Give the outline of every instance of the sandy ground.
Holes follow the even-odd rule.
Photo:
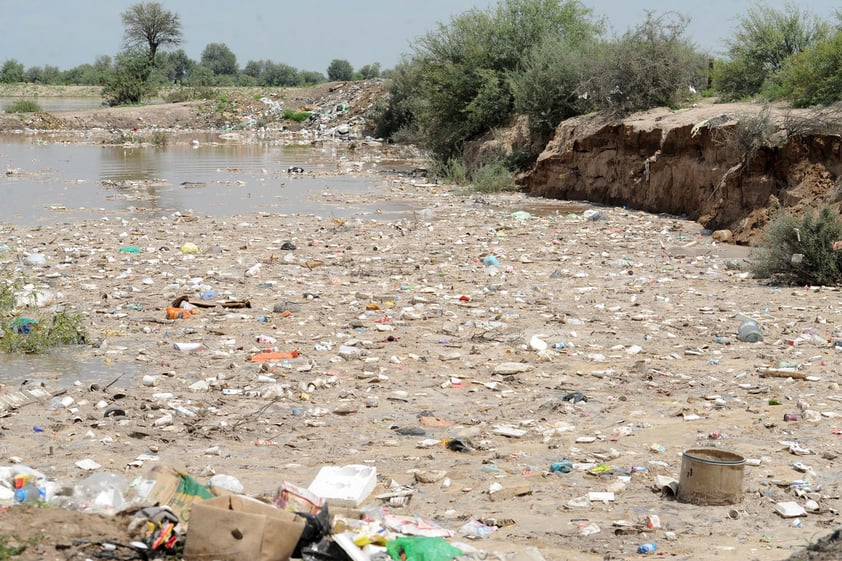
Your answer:
[[[781,560],[839,526],[840,350],[839,291],[829,288],[766,286],[746,273],[747,249],[716,243],[695,222],[627,210],[531,199],[519,194],[480,195],[397,176],[387,191],[345,198],[351,206],[371,199],[416,201],[421,211],[399,220],[350,220],[257,213],[228,218],[110,214],[99,220],[33,228],[3,225],[0,258],[7,271],[17,269],[66,310],[83,312],[92,344],[66,351],[81,359],[101,358],[122,382],[109,388],[78,383],[56,398],[4,410],[1,463],[29,465],[66,486],[90,474],[76,465],[85,458],[130,480],[161,464],[176,465],[203,482],[216,473],[235,476],[251,496],[271,496],[284,479],[305,487],[324,465],[366,464],[377,468],[378,485],[363,505],[430,520],[455,531],[474,518],[498,528],[485,539],[456,538],[486,551],[516,554],[535,547],[547,559],[632,559],[640,543],[657,543],[657,554],[680,559]],[[75,512],[14,506],[0,515],[0,533],[23,538],[47,527],[45,539],[22,554],[24,559],[66,559],[76,538],[128,540],[120,519],[87,520]],[[680,478],[683,451],[702,446],[733,451],[749,460],[742,478],[743,496],[734,504],[712,506],[678,502],[664,481]],[[165,308],[182,295],[209,305],[188,319],[167,320]],[[736,330],[746,316],[762,324],[763,342],[740,342]],[[376,498],[397,483],[414,491],[403,505]],[[775,506],[789,501],[812,510],[794,520],[777,514]],[[300,355],[261,364],[252,359],[266,348]],[[59,371],[39,376],[48,392],[67,385]],[[46,266],[27,266],[26,254],[43,254]],[[250,307],[224,307],[230,301],[247,301]],[[565,459],[571,471],[552,472]],[[175,348],[197,342],[192,353]],[[464,451],[445,445],[456,438]]]
[[[219,472],[237,477],[251,495],[270,495],[283,479],[307,485],[322,465],[369,464],[378,468],[380,495],[392,479],[417,491],[407,505],[392,510],[420,515],[457,530],[469,517],[512,521],[476,545],[492,551],[536,546],[547,559],[632,557],[638,544],[653,540],[663,553],[685,559],[779,559],[835,527],[839,507],[837,469],[840,355],[835,349],[837,290],[767,287],[740,270],[733,247],[715,244],[695,223],[605,207],[590,221],[581,207],[530,200],[518,195],[474,196],[439,187],[396,182],[389,196],[427,201],[426,211],[408,220],[339,222],[310,216],[247,215],[236,219],[131,217],[36,229],[4,228],[7,264],[26,252],[46,255],[47,267],[25,269],[31,279],[59,292],[63,307],[84,312],[95,345],[71,352],[103,357],[118,374],[123,368],[153,377],[148,388],[137,375],[125,392],[71,388],[69,405],[28,404],[3,419],[4,453],[65,483],[86,475],[74,463],[87,457],[130,478],[157,463],[180,465],[200,479]],[[683,449],[718,446],[760,462],[744,469],[745,498],[736,506],[699,506],[680,503],[660,491],[656,475],[678,478]],[[212,290],[221,298],[248,300],[252,308],[205,308],[189,319],[166,321],[165,308],[180,294],[196,299]],[[807,479],[820,511],[805,516],[800,528],[775,513],[776,502],[808,500],[792,481]],[[754,317],[763,324],[764,342],[754,344],[737,341],[738,313]],[[760,377],[760,368],[794,365],[815,381]],[[250,360],[263,348],[300,352],[299,358],[262,365]],[[418,471],[445,471],[452,485],[417,483]],[[472,451],[454,453],[440,441],[462,437]],[[550,473],[551,464],[568,458],[575,467],[569,474]],[[610,502],[582,500],[591,492],[614,492]],[[648,514],[658,514],[663,528],[648,530],[644,522]],[[126,419],[102,415],[114,403],[126,412]],[[202,343],[196,352],[179,352],[173,343]],[[588,401],[564,402],[564,395],[582,391]],[[184,255],[179,248],[190,241],[200,253]],[[397,428],[418,428],[424,432],[402,437]],[[793,455],[791,441],[810,451],[808,455]],[[783,422],[785,412],[811,419]],[[611,469],[594,476],[590,470],[603,463]],[[120,253],[127,245],[141,248],[141,254]],[[798,460],[811,471],[805,474],[792,466]],[[519,210],[531,211],[527,219],[512,217]],[[500,265],[482,264],[492,254]],[[159,459],[135,462],[144,453]]]

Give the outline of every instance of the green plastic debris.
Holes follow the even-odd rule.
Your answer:
[[[442,538],[418,536],[401,537],[386,543],[386,550],[392,559],[398,561],[402,559],[401,555],[405,554],[405,561],[449,561],[462,554],[461,550],[453,546]]]

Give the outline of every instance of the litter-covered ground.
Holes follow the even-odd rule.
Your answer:
[[[678,218],[509,195],[475,195],[398,176],[383,196],[418,201],[424,210],[400,220],[358,220],[256,213],[235,217],[108,215],[98,220],[33,228],[4,226],[2,261],[7,270],[21,270],[36,288],[41,308],[19,310],[32,317],[53,306],[84,313],[91,344],[65,351],[110,365],[114,380],[68,385],[60,372],[45,372],[32,383],[4,387],[2,450],[8,508],[0,517],[0,533],[16,544],[42,534],[20,556],[24,559],[94,558],[105,553],[133,555],[127,518],[89,519],[76,511],[115,510],[147,492],[150,469],[176,467],[202,485],[215,479],[271,502],[285,482],[308,488],[323,467],[364,466],[376,471],[375,487],[359,498],[358,508],[396,534],[432,533],[505,559],[631,559],[642,545],[676,559],[785,559],[839,526],[840,351],[839,291],[827,288],[765,286],[746,273],[747,251],[714,241],[698,225]],[[733,504],[693,504],[675,500],[684,450],[720,448],[745,457],[741,489]],[[56,507],[16,506],[10,487],[23,467],[38,470]],[[79,483],[104,472],[126,489],[90,499]],[[758,321],[763,341],[741,342],[737,329],[748,318]]]
[[[22,337],[56,309],[83,315],[89,343],[58,351],[62,356],[6,359],[0,403],[0,551],[25,559],[135,559],[173,553],[190,559],[259,558],[259,537],[269,534],[266,555],[300,545],[295,555],[311,559],[383,559],[382,544],[414,561],[421,552],[463,558],[513,561],[630,559],[653,555],[685,560],[839,559],[839,458],[842,346],[838,289],[768,286],[750,277],[747,249],[717,242],[696,223],[673,217],[507,194],[479,195],[425,182],[424,174],[362,165],[363,119],[373,97],[355,86],[325,86],[318,91],[233,98],[230,115],[212,115],[226,135],[276,133],[280,142],[342,144],[337,170],[318,169],[307,174],[377,174],[378,193],[320,193],[336,206],[384,208],[364,218],[252,212],[231,217],[145,210],[94,210],[95,218],[48,225],[0,227],[0,265],[6,278],[22,275],[18,307],[3,320]],[[0,128],[53,141],[101,142],[206,126],[208,116],[187,104],[51,116],[8,117]],[[324,496],[335,519],[333,539],[323,541],[317,526],[273,506],[319,514]],[[267,125],[282,109],[309,110],[320,116],[297,131]],[[68,357],[91,370],[81,374],[63,367]],[[418,211],[389,215],[395,201]],[[384,159],[400,159],[393,147],[383,146]],[[142,509],[160,501],[173,512]],[[224,498],[231,493],[266,501]]]

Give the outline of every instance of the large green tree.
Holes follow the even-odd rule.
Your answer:
[[[328,79],[332,81],[348,81],[352,80],[354,71],[353,67],[349,61],[342,59],[333,59],[327,69]]]
[[[156,63],[156,55],[159,49],[171,46],[178,46],[182,41],[182,32],[179,14],[165,10],[159,2],[144,2],[131,5],[121,16],[124,27],[124,45],[127,50],[134,52],[139,48],[146,49],[151,67]]]
[[[238,72],[238,65],[236,56],[232,50],[224,43],[210,43],[203,49],[200,59],[201,64],[212,71],[214,75],[235,76]]]
[[[23,82],[25,74],[23,64],[15,59],[9,59],[5,61],[0,69],[0,82],[5,83],[14,83]]]
[[[189,58],[189,57],[183,49],[179,49],[170,53],[165,52],[160,54],[156,63],[156,70],[162,74],[167,80],[171,84],[175,83],[182,84],[195,66],[196,62]]]

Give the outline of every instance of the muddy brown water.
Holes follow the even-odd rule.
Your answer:
[[[237,133],[207,134],[173,135],[165,147],[56,142],[29,135],[0,135],[0,162],[3,172],[0,189],[4,202],[0,207],[0,222],[24,225],[55,223],[102,216],[110,211],[141,209],[163,213],[177,212],[220,217],[256,212],[306,213],[329,217],[373,216],[395,217],[417,209],[393,202],[384,207],[377,204],[345,204],[344,195],[358,196],[383,189],[391,171],[402,163],[383,161],[377,151],[360,151],[352,155],[355,177],[336,173],[339,165],[349,160],[332,145],[320,147],[279,145],[245,139]],[[305,173],[288,173],[289,166],[302,167]]]

